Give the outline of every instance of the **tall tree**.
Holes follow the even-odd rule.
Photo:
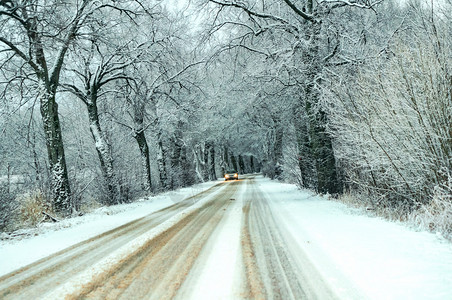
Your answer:
[[[331,136],[327,133],[326,126],[328,119],[327,113],[320,103],[321,95],[322,79],[325,69],[333,65],[338,65],[348,63],[339,57],[340,43],[340,37],[345,28],[326,27],[338,20],[334,18],[334,11],[340,12],[346,9],[372,9],[383,0],[369,1],[304,1],[295,3],[288,0],[283,0],[286,6],[282,7],[276,2],[264,2],[260,5],[254,5],[250,2],[242,2],[209,0],[222,8],[220,14],[226,8],[240,11],[235,21],[223,21],[217,18],[221,24],[216,24],[215,30],[232,24],[240,29],[229,47],[243,48],[263,56],[267,59],[278,58],[286,63],[291,61],[288,73],[291,78],[296,77],[302,96],[299,103],[294,105],[293,109],[308,115],[308,128],[297,122],[297,133],[308,129],[310,155],[306,158],[306,153],[302,151],[305,139],[300,135],[299,156],[305,159],[311,159],[315,160],[316,176],[316,190],[322,193],[340,193],[342,189],[341,181],[338,175]],[[257,39],[271,46],[266,49],[256,43]]]
[[[84,103],[87,109],[90,131],[94,140],[97,153],[99,158],[101,169],[107,188],[105,198],[105,203],[110,204],[116,204],[122,202],[120,192],[119,184],[115,170],[111,148],[111,144],[102,128],[100,120],[98,102],[105,94],[106,86],[120,80],[126,80],[131,78],[125,74],[125,68],[134,63],[137,58],[131,58],[131,53],[135,53],[137,57],[139,56],[130,45],[131,41],[128,41],[121,45],[115,45],[113,49],[99,44],[95,39],[88,42],[87,48],[85,53],[79,53],[80,61],[79,67],[70,71],[74,72],[73,77],[78,77],[80,84],[74,83],[72,84],[66,83],[62,85]]]
[[[84,0],[79,3],[64,3],[60,2],[50,3],[42,1],[36,1],[32,3],[16,0],[0,1],[0,19],[2,30],[0,36],[0,41],[3,45],[3,49],[10,53],[7,61],[18,58],[23,62],[22,68],[25,74],[30,74],[30,78],[35,87],[36,95],[39,99],[50,170],[51,182],[51,189],[53,196],[53,206],[56,211],[65,214],[69,213],[71,209],[71,191],[68,177],[62,133],[58,112],[58,105],[56,101],[56,96],[60,79],[60,75],[68,49],[75,39],[82,26],[95,7],[90,0]],[[68,19],[72,20],[68,24],[64,21]],[[69,16],[68,12],[73,12]]]

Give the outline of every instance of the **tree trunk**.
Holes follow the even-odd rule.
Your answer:
[[[29,142],[31,146],[31,150],[33,157],[33,164],[35,171],[35,180],[40,184],[38,185],[42,185],[43,181],[42,183],[41,167],[39,161],[38,154],[36,150],[36,131],[34,130],[34,126],[33,124],[32,139],[31,141],[27,141]]]
[[[210,150],[209,169],[209,180],[217,180],[217,177],[215,167],[215,147],[213,142],[211,142],[210,145]]]
[[[97,104],[97,100],[94,92],[91,96],[91,98],[87,104],[88,115],[90,124],[90,130],[95,143],[96,150],[100,161],[101,170],[107,187],[107,194],[106,204],[117,204],[121,202],[121,197],[119,191],[119,186],[114,170],[112,153],[111,152],[111,147],[101,128],[99,118]]]
[[[55,98],[55,94],[50,92],[48,88],[40,98],[40,110],[43,122],[44,134],[48,155],[51,180],[51,191],[53,198],[53,202],[52,204],[55,211],[66,215],[70,213],[71,209],[71,203],[70,198],[71,194],[65,157],[65,154],[62,135],[58,113],[58,107]]]
[[[158,150],[157,161],[159,173],[160,185],[160,190],[165,192],[168,188],[168,179],[166,167],[166,150],[163,145],[162,137],[162,133],[160,131],[158,134]]]
[[[152,192],[152,183],[151,174],[150,157],[149,148],[144,129],[145,128],[144,123],[145,103],[144,99],[138,98],[137,102],[133,102],[134,135],[133,136],[137,142],[139,149],[140,153],[140,157],[142,169],[143,178],[142,182],[144,191],[148,192]]]
[[[187,158],[187,149],[186,145],[182,144],[180,158],[180,164],[182,171],[182,186],[185,187],[191,185],[195,183],[195,181],[192,175],[192,169],[190,164]]]
[[[203,181],[203,174],[202,163],[203,163],[198,152],[202,151],[203,150],[198,151],[199,145],[196,145],[193,149],[194,160],[195,164],[195,171],[197,176],[202,183]]]
[[[243,174],[243,173],[247,172],[245,170],[245,163],[242,155],[240,155],[238,156],[239,164],[239,168],[240,168],[239,172]]]
[[[7,164],[7,195],[10,195],[11,189],[11,166],[9,162]]]
[[[172,174],[170,182],[171,186],[171,190],[177,188],[183,185],[184,171],[182,167],[182,162],[181,160],[183,144],[182,137],[182,132],[181,128],[183,123],[179,120],[178,127],[171,139],[170,143],[172,147],[171,156],[171,168]]]
[[[336,164],[332,145],[332,141],[325,129],[327,118],[327,114],[322,107],[317,107],[320,99],[320,92],[316,86],[316,81],[322,70],[323,64],[319,51],[321,25],[320,23],[311,24],[310,41],[310,46],[305,50],[303,60],[310,63],[306,73],[307,81],[305,88],[306,105],[305,107],[307,115],[309,119],[309,130],[311,145],[311,152],[315,162],[317,177],[317,192],[324,193],[336,194],[342,192],[342,184],[339,179],[336,168]]]
[[[144,190],[147,192],[151,192],[152,190],[151,171],[150,162],[150,158],[149,149],[144,130],[140,129],[142,130],[137,130],[134,135],[134,137],[138,144],[140,152],[140,156],[143,174],[144,174],[143,183]]]
[[[337,194],[342,192],[342,185],[338,177],[335,158],[331,138],[325,131],[324,125],[326,121],[326,112],[320,111],[317,116],[318,118],[313,122],[311,130],[312,130],[312,145],[313,155],[315,159],[317,174],[317,189],[319,193],[324,193]]]
[[[230,158],[231,164],[234,170],[237,171],[238,171],[238,166],[235,156],[232,154],[230,154]]]
[[[203,177],[203,181],[208,181],[209,179],[209,159],[210,149],[211,145],[210,142],[206,142],[204,143],[204,147],[202,150],[202,155],[203,159],[202,163],[203,167],[203,173],[202,171]]]
[[[222,175],[228,170],[230,169],[230,160],[228,152],[228,150],[227,146],[224,146],[223,153],[223,161],[224,163],[222,167],[223,174]]]
[[[312,154],[310,137],[309,122],[306,118],[307,113],[304,108],[305,104],[303,102],[301,98],[294,110],[294,122],[297,145],[298,155],[297,159],[300,175],[300,181],[301,187],[306,188],[316,188],[317,184],[316,168]]]
[[[279,119],[279,118],[274,117],[276,118],[273,118],[275,126],[274,132],[275,136],[273,154],[273,165],[274,171],[273,178],[277,178],[281,175],[282,171],[283,146],[283,137],[284,133],[283,128]]]

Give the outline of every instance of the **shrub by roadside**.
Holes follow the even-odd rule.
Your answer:
[[[49,214],[53,214],[52,209],[44,195],[40,190],[35,190],[30,192],[16,196],[16,200],[18,204],[17,213],[17,219],[19,227],[33,227],[40,223],[44,218],[43,212]]]

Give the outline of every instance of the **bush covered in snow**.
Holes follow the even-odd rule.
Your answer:
[[[428,228],[432,231],[440,232],[448,238],[452,240],[452,177],[450,174],[446,185],[435,187],[432,201],[428,204],[421,207],[417,212],[413,214],[412,219],[415,223],[420,225],[425,228]]]
[[[415,220],[416,223],[432,230],[450,234],[451,230],[452,192],[450,181],[452,169],[452,118],[451,75],[452,63],[451,58],[452,44],[449,37],[452,23],[440,17],[436,20],[431,19],[432,10],[426,12],[423,8],[413,6],[410,19],[402,20],[406,30],[395,32],[389,44],[385,45],[386,52],[378,57],[361,65],[352,67],[353,73],[342,73],[342,79],[324,93],[324,103],[329,106],[329,131],[334,138],[336,158],[344,173],[347,180],[347,189],[361,199],[365,197],[364,205],[369,205],[380,215],[399,220]]]
[[[36,190],[23,194],[19,195],[16,199],[18,205],[17,214],[18,223],[20,226],[29,227],[35,226],[44,219],[43,212],[52,214],[51,204],[49,205],[50,201],[48,201],[40,190]]]

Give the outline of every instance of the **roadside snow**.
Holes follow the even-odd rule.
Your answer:
[[[122,225],[145,216],[151,213],[174,204],[203,191],[218,183],[218,181],[213,181],[174,191],[169,192],[157,196],[139,200],[133,203],[100,208],[91,213],[78,217],[67,219],[57,223],[42,223],[39,228],[21,232],[29,234],[22,239],[4,240],[0,240],[0,276],[4,275],[17,269],[78,243]]]
[[[296,243],[305,251],[310,259],[317,267],[331,286],[342,299],[358,299],[364,297],[368,299],[452,299],[452,247],[451,243],[437,235],[426,232],[417,232],[402,225],[378,218],[366,216],[340,203],[331,201],[306,191],[300,191],[294,185],[282,184],[260,177],[257,181],[260,187],[267,195],[275,216],[287,233],[287,239]]]

